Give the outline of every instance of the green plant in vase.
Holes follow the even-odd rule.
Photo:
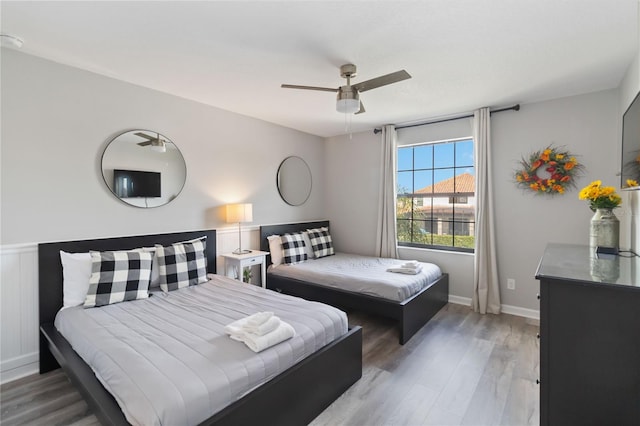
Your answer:
[[[248,267],[243,269],[243,282],[248,283],[250,283],[250,281],[252,277],[252,272],[251,267]]]

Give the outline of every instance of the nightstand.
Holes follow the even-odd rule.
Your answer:
[[[253,250],[249,253],[243,254],[226,253],[221,255],[224,259],[225,265],[225,275],[229,276],[230,269],[238,272],[236,279],[242,282],[242,272],[244,268],[257,265],[261,265],[261,284],[263,288],[266,288],[266,255],[270,253],[263,251]]]

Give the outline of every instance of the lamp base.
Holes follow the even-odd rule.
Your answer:
[[[251,250],[237,249],[232,252],[234,254],[248,254],[252,252]]]

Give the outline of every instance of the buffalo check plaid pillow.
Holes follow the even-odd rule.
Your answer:
[[[334,249],[332,243],[332,239],[327,227],[321,227],[323,228],[312,229],[308,229],[307,232],[316,258],[319,258],[327,256],[334,255]]]
[[[206,258],[205,254],[206,242],[206,235],[204,237],[188,241],[177,243],[167,246],[155,245],[156,263],[158,267],[160,287],[162,291],[166,292],[206,282]]]
[[[111,251],[103,252],[91,251],[92,269],[89,284],[89,289],[84,304],[84,308],[96,307],[131,300],[147,298],[151,274],[152,252],[135,251]]]
[[[283,255],[283,264],[294,264],[303,262],[307,260],[307,254],[306,254],[304,241],[302,233],[296,233],[292,234],[285,234],[281,236]]]

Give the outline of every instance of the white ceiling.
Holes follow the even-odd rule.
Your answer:
[[[1,1],[1,31],[25,39],[21,51],[256,118],[324,137],[347,133],[345,122],[351,120],[350,129],[354,133],[389,123],[399,124],[469,111],[482,106],[501,107],[618,87],[638,48],[638,0],[427,0],[419,1],[263,1],[23,2]],[[359,66],[355,83],[405,68],[414,78],[361,94],[367,113],[347,117],[335,111],[335,93],[282,89],[280,83],[335,87],[345,83],[339,75],[339,65],[350,62]]]

